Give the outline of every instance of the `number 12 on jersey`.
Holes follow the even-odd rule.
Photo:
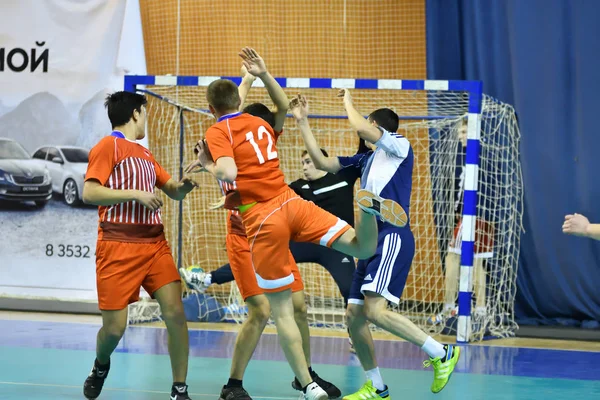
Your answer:
[[[257,139],[261,142],[266,134],[268,142],[267,149],[267,160],[271,160],[276,159],[278,155],[277,151],[273,151],[273,145],[274,147],[273,139],[269,132],[264,126],[260,126],[258,130]],[[246,141],[250,142],[253,147],[255,151],[260,164],[265,164],[265,159],[259,146],[254,136],[254,132],[246,132]]]

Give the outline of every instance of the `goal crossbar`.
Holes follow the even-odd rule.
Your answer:
[[[471,302],[473,295],[473,273],[478,192],[481,116],[483,101],[483,85],[481,81],[441,80],[423,80],[316,78],[280,78],[275,78],[282,88],[299,89],[327,89],[396,90],[438,92],[463,92],[468,94],[466,160],[462,220],[462,234],[458,306],[457,342],[462,343],[468,342],[471,334]],[[126,75],[124,79],[124,90],[132,92],[141,91],[143,86],[207,86],[216,79],[228,79],[239,85],[243,81],[240,77],[151,75]],[[400,118],[413,120],[424,119],[456,118],[463,115],[413,115]],[[315,118],[344,118],[341,116],[332,116],[314,115]],[[261,80],[256,80],[253,87],[265,87]],[[203,112],[207,110],[193,110]]]

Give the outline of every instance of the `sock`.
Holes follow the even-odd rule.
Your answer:
[[[454,346],[444,345],[443,346],[445,353],[441,360],[442,362],[446,362],[449,357],[450,359],[453,355],[453,352]]]
[[[212,275],[210,274],[206,274],[205,278],[204,283],[206,286],[210,286],[212,283]]]
[[[227,388],[238,387],[243,387],[242,382],[242,380],[240,380],[229,378],[228,382],[226,385]]]
[[[94,365],[97,371],[107,371],[110,367],[110,359],[109,362],[106,364],[99,364],[101,363],[97,360],[99,359],[95,359]]]
[[[306,391],[308,387],[309,386],[313,383],[315,382],[313,381],[312,380],[309,384],[302,388],[302,391],[305,395],[306,393]]]
[[[367,380],[371,380],[373,384],[373,385],[376,389],[381,391],[385,390],[385,386],[383,382],[383,380],[378,367],[375,368],[367,371],[365,371],[365,372]]]
[[[443,345],[433,339],[429,335],[421,349],[428,354],[430,358],[444,357],[446,355],[446,351]]]

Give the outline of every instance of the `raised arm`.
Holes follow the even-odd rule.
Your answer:
[[[600,240],[600,224],[591,224],[587,217],[577,213],[572,215],[566,215],[565,220],[562,227],[563,233],[577,236],[581,236],[590,238],[596,240]]]
[[[276,108],[275,115],[275,124],[273,128],[275,132],[280,132],[283,128],[288,108],[289,100],[287,96],[279,84],[275,79],[268,71],[264,61],[253,48],[246,47],[238,54],[242,57],[244,66],[250,75],[260,78],[268,92],[268,93]]]
[[[355,109],[350,92],[346,89],[341,89],[338,94],[338,97],[343,97],[344,104],[348,117],[350,123],[358,133],[359,137],[371,143],[376,143],[382,137],[382,132],[376,127],[372,125]]]
[[[242,66],[241,71],[242,81],[238,88],[239,93],[240,97],[240,104],[239,111],[243,110],[245,101],[253,83],[257,78],[253,75],[248,73],[248,71],[245,66]]]
[[[308,120],[308,104],[305,97],[300,94],[292,100],[289,105],[292,113],[297,123],[303,138],[307,150],[316,168],[320,170],[332,173],[336,173],[342,168],[337,157],[328,157],[323,154],[311,130]]]

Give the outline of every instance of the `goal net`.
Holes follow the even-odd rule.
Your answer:
[[[479,171],[475,178],[478,182],[476,238],[487,246],[481,276],[465,275],[465,268],[454,274],[445,274],[449,247],[460,247],[460,240],[453,240],[459,215],[463,213],[464,179],[467,174],[464,131],[469,109],[469,93],[462,91],[432,90],[433,81],[425,91],[422,81],[414,81],[414,90],[407,90],[407,81],[373,80],[375,88],[352,89],[355,107],[365,115],[378,108],[389,107],[401,116],[399,132],[408,138],[414,150],[413,190],[411,200],[411,225],[416,241],[416,252],[408,281],[399,306],[392,306],[396,311],[410,318],[422,328],[433,333],[456,333],[458,316],[447,308],[449,302],[459,305],[458,281],[467,279],[468,291],[486,299],[468,298],[472,305],[469,315],[479,306],[479,316],[469,320],[468,340],[477,340],[487,336],[510,336],[515,332],[514,305],[522,214],[522,184],[519,157],[519,131],[513,107],[483,95],[480,115],[471,116],[473,122],[480,118],[479,141]],[[131,77],[134,82],[147,84],[134,86],[148,95],[148,136],[150,148],[157,160],[177,179],[183,167],[195,159],[194,145],[214,122],[205,99],[206,86],[214,77],[184,79],[169,77]],[[182,266],[197,265],[209,272],[228,262],[225,249],[226,215],[225,210],[209,210],[209,205],[220,198],[220,190],[213,176],[205,173],[196,175],[199,185],[182,203],[165,200],[162,213],[167,235],[177,262]],[[322,80],[280,79],[289,98],[301,91],[309,101],[310,124],[320,146],[334,156],[353,155],[358,147],[358,135],[350,128],[341,99],[337,98],[334,86],[361,85],[353,80]],[[345,326],[343,300],[332,278],[323,267],[313,264],[299,264],[304,281],[310,320],[313,325],[339,330]],[[302,177],[301,158],[304,144],[294,121],[288,117],[277,146],[280,162],[288,183]],[[195,297],[198,303],[215,300],[221,309],[219,315],[228,320],[244,321],[245,309],[235,284],[212,285],[204,296]],[[159,317],[158,311],[146,302],[132,308],[131,321]],[[264,89],[256,81],[250,92],[245,104],[257,102],[273,105]],[[203,321],[212,310],[203,304],[199,304],[199,319]],[[485,287],[477,291],[477,282]],[[476,243],[475,252],[481,251]]]

